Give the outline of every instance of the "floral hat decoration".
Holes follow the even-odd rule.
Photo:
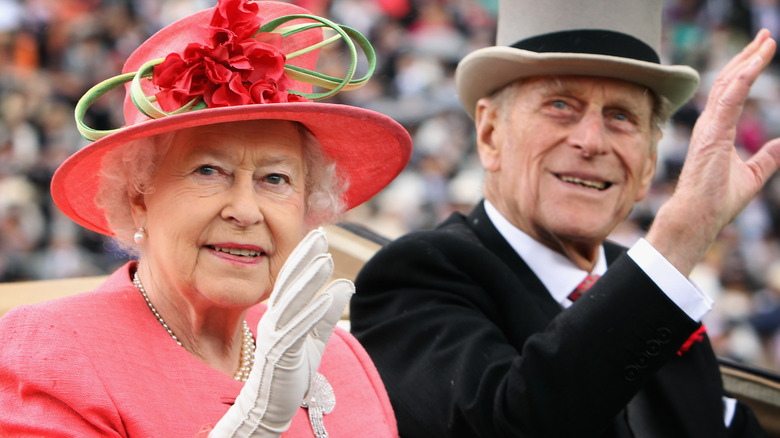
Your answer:
[[[51,186],[53,201],[69,217],[87,229],[112,236],[104,213],[94,202],[99,187],[101,162],[106,153],[133,140],[197,126],[248,120],[286,120],[300,122],[310,130],[321,144],[325,154],[337,162],[339,171],[348,179],[349,185],[343,196],[347,209],[359,205],[381,190],[405,168],[411,155],[411,140],[406,130],[391,118],[370,110],[343,104],[313,102],[364,85],[374,72],[375,54],[369,42],[357,31],[311,14],[298,6],[278,1],[220,0],[215,7],[193,14],[160,30],[138,47],[126,61],[122,74],[99,83],[87,92],[77,104],[75,114],[78,129],[85,138],[93,142],[68,158],[55,172]],[[101,96],[124,85],[125,93],[123,110],[126,125],[117,129],[101,131],[88,127],[83,120],[87,110]],[[341,40],[349,50],[350,64],[344,78],[336,78],[314,71],[321,47]],[[358,46],[368,62],[368,72],[361,78],[355,78]],[[329,29],[334,35],[325,39],[323,29]],[[315,92],[315,86],[326,91]]]

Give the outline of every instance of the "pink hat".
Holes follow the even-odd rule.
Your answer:
[[[337,162],[338,169],[349,179],[349,185],[343,196],[347,208],[355,207],[379,192],[405,168],[411,155],[411,139],[403,127],[387,116],[354,106],[310,101],[363,85],[373,72],[374,54],[370,44],[356,31],[309,14],[305,9],[286,3],[274,1],[220,0],[216,7],[195,13],[164,28],[144,42],[128,59],[121,75],[102,82],[86,93],[76,108],[76,120],[82,135],[94,142],[68,158],[54,173],[51,188],[54,203],[69,217],[87,229],[112,236],[104,213],[94,202],[99,187],[102,160],[106,153],[133,140],[187,128],[228,122],[254,120],[286,120],[300,122],[312,132],[321,144],[326,155]],[[126,88],[124,107],[125,126],[111,131],[96,131],[85,126],[81,120],[89,106],[100,96],[123,84]],[[333,29],[349,47],[352,61],[346,78],[339,79],[314,72],[320,47],[334,39],[323,40],[322,26]],[[365,77],[353,80],[356,58],[353,38],[366,54],[370,67]],[[331,90],[314,94],[312,84]]]

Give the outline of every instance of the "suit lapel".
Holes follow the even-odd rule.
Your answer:
[[[605,254],[607,266],[611,265],[617,258],[626,252],[626,248],[620,245],[608,241],[604,243]]]
[[[500,258],[503,262],[515,275],[529,293],[534,296],[545,313],[551,319],[561,312],[560,304],[553,299],[549,292],[541,281],[498,231],[488,217],[484,207],[484,201],[481,201],[466,218],[466,224],[472,231],[484,247]],[[609,242],[604,242],[605,254],[608,266],[627,250],[619,245]]]
[[[551,319],[561,312],[560,304],[554,300],[544,285],[517,253],[498,231],[490,220],[485,210],[483,201],[478,204],[466,219],[467,225],[477,237],[482,245],[491,252],[499,257],[502,261],[516,276],[528,293],[535,297],[543,312]]]

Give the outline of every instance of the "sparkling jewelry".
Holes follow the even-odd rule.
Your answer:
[[[241,355],[239,367],[233,377],[237,381],[245,382],[248,378],[254,363],[255,341],[247,323],[244,319],[242,326],[242,342]],[[151,302],[144,288],[136,271],[133,276],[133,284],[141,293],[147,305],[155,317],[171,337],[178,345],[183,347],[181,342],[166,323],[155,307]]]
[[[146,239],[147,235],[146,234],[145,227],[141,227],[138,231],[134,233],[133,238],[134,242],[139,245],[144,243]]]
[[[331,413],[335,407],[336,401],[335,394],[332,387],[322,373],[317,372],[312,378],[308,392],[301,404],[302,407],[307,409],[311,426],[316,438],[328,438],[328,434],[324,427],[323,416]]]

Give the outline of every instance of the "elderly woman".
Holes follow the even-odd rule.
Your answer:
[[[334,327],[354,289],[348,280],[335,280],[322,289],[334,270],[324,233],[316,227],[371,197],[393,179],[408,162],[411,146],[407,132],[391,119],[365,109],[310,101],[331,93],[314,93],[311,83],[335,91],[357,87],[367,79],[353,79],[355,58],[342,81],[313,71],[323,39],[322,25],[334,28],[354,55],[354,37],[373,64],[371,47],[360,35],[284,2],[223,0],[215,7],[178,21],[155,34],[130,56],[121,75],[98,85],[87,93],[76,109],[80,131],[95,142],[76,153],[59,168],[52,181],[53,200],[66,215],[87,228],[113,237],[139,258],[124,265],[93,292],[13,310],[0,319],[0,436],[294,436],[397,436],[393,414],[378,374],[362,348],[347,332]],[[128,85],[124,108],[127,125],[111,132],[96,132],[82,122],[86,109],[100,96],[123,83]]]

